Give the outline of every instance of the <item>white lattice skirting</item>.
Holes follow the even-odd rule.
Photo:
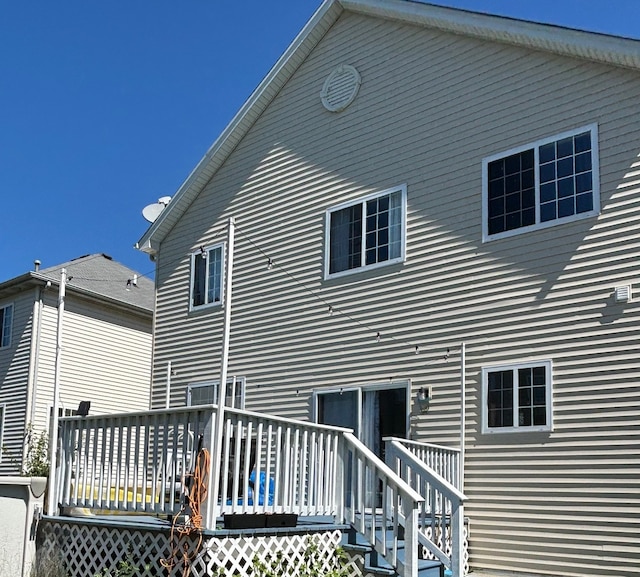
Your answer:
[[[196,539],[181,541],[175,564],[170,571],[162,565],[161,560],[168,560],[171,555],[170,534],[167,528],[128,526],[124,523],[115,524],[97,523],[77,519],[61,520],[45,520],[40,523],[38,555],[42,558],[52,556],[60,558],[64,564],[70,577],[91,577],[106,570],[114,571],[119,563],[129,560],[137,567],[136,577],[182,577],[185,573],[180,553],[186,543],[191,569],[187,574],[193,577],[229,576],[250,576],[255,559],[266,563],[280,556],[285,559],[287,568],[293,569],[292,575],[300,574],[310,542],[316,546],[316,558],[326,560],[327,565],[334,557],[336,548],[342,540],[342,530],[333,528],[313,531],[307,530],[277,534],[263,534],[207,536],[199,547]],[[349,577],[362,577],[362,563],[360,559],[352,558],[348,561]]]
[[[440,525],[435,528],[435,539],[432,537],[434,532],[430,526],[423,530],[427,537],[431,540],[448,555],[451,555],[451,543],[450,526],[447,522],[444,526]],[[462,551],[465,575],[469,573],[470,569],[469,564],[469,548],[468,544],[469,534],[469,520],[466,518],[463,530],[463,536]],[[421,558],[435,560],[436,556],[429,551],[426,547],[422,547]]]

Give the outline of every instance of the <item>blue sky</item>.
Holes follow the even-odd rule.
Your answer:
[[[106,2],[25,0],[4,3],[0,9],[0,193],[4,202],[0,230],[0,282],[31,270],[37,257],[45,268],[88,253],[103,252],[144,274],[153,272],[153,263],[132,247],[147,228],[140,209],[163,196],[172,196],[203,155],[320,4],[320,0],[180,0],[139,0]],[[441,0],[434,3],[625,36],[640,38],[638,0]]]

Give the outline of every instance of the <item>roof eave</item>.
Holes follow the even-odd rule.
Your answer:
[[[70,293],[78,295],[94,302],[110,305],[108,306],[140,315],[151,317],[153,316],[153,309],[145,306],[132,303],[97,293],[90,290],[68,284],[67,285],[65,290]]]
[[[345,10],[398,21],[420,25],[473,37],[557,53],[612,65],[640,70],[640,41],[632,39],[553,25],[440,6],[409,0],[340,0]]]
[[[55,287],[59,287],[60,281],[37,272],[32,271],[0,283],[0,297],[23,291],[25,289],[39,286],[43,287],[48,286]],[[114,306],[118,308],[147,316],[153,315],[153,309],[146,306],[128,302],[73,285],[74,284],[66,284],[66,291],[72,294],[76,294],[93,301]]]
[[[0,296],[5,295],[11,292],[20,292],[22,286],[35,286],[40,278],[36,276],[36,273],[29,272],[0,283]]]

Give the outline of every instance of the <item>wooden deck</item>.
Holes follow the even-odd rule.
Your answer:
[[[53,489],[56,502],[63,508],[164,518],[185,517],[205,536],[213,538],[220,531],[260,532],[273,536],[287,529],[302,530],[301,520],[330,518],[334,527],[348,526],[360,534],[401,577],[417,577],[419,553],[426,550],[460,577],[465,573],[462,546],[464,539],[463,495],[459,490],[459,456],[454,450],[388,438],[385,464],[353,435],[350,430],[227,408],[222,426],[216,424],[217,408],[211,405],[105,416],[63,418],[60,425],[58,466]],[[122,518],[101,515],[92,519],[100,525],[124,523]],[[222,443],[213,443],[215,430],[223,430]],[[259,525],[234,529],[232,522]],[[282,527],[296,517],[295,527]],[[134,517],[129,523],[150,523]],[[50,522],[56,516],[49,511]],[[154,530],[162,531],[162,522]]]

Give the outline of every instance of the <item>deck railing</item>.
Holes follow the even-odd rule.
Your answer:
[[[180,509],[188,476],[193,470],[200,447],[207,448],[207,440],[217,414],[215,405],[92,417],[71,417],[60,419],[60,455],[56,487],[59,506],[175,515]],[[235,409],[226,409],[222,447],[222,456],[219,479],[213,479],[210,471],[208,494],[213,494],[213,484],[219,482],[216,492],[220,497],[215,516],[225,513],[287,512],[302,515],[332,515],[336,513],[339,459],[339,442],[344,429],[264,415]]]
[[[56,503],[63,507],[76,507],[112,511],[122,511],[139,513],[172,514],[179,510],[184,475],[195,460],[198,436],[205,430],[216,412],[207,407],[186,407],[177,409],[87,417],[66,417],[60,419],[59,455],[56,479]]]
[[[375,548],[401,575],[414,577],[417,573],[419,543],[425,544],[439,558],[454,569],[455,577],[462,576],[455,569],[460,557],[463,495],[432,467],[426,464],[398,440],[387,442],[387,465],[356,438],[350,430],[227,408],[224,417],[220,464],[209,471],[207,494],[219,496],[211,518],[205,517],[206,529],[215,529],[216,518],[227,513],[291,513],[305,516],[331,515],[339,522],[348,523],[365,536]],[[54,493],[59,506],[172,515],[181,510],[187,485],[203,448],[210,450],[211,432],[216,430],[217,406],[207,405],[136,413],[60,419],[58,463]],[[427,534],[435,534],[448,532],[454,550],[449,557]]]
[[[464,533],[464,502],[466,498],[450,480],[446,478],[432,466],[418,458],[417,443],[411,443],[408,447],[405,439],[386,439],[386,462],[403,480],[425,498],[420,504],[418,518],[419,542],[452,571],[453,577],[462,577],[464,573],[464,554],[463,549]],[[432,446],[425,445],[425,455],[430,455]],[[437,466],[443,464],[440,459],[431,462]],[[451,471],[448,463],[443,472]]]
[[[294,513],[300,515],[336,515],[340,485],[340,444],[344,429],[233,409],[225,409],[224,427],[219,495],[222,495],[220,513],[255,513],[259,512]]]

